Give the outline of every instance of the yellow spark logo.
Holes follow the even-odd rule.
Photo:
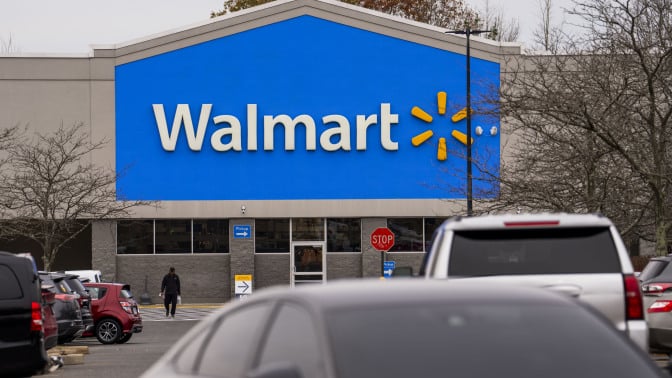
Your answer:
[[[431,130],[427,130],[411,138],[411,142],[413,146],[417,147],[429,140],[435,133]],[[411,114],[415,117],[427,123],[432,123],[433,117],[418,106],[414,106],[411,110]],[[445,115],[446,109],[447,96],[446,92],[441,91],[437,93],[437,107],[439,115]],[[446,137],[440,137],[437,152],[437,159],[444,162],[447,158]],[[451,134],[454,138],[466,146],[467,144],[467,135],[457,130],[453,130]],[[465,107],[451,117],[452,122],[455,123],[465,119],[467,114]],[[473,144],[473,138],[471,138],[470,144]]]

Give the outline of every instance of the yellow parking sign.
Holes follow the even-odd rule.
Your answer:
[[[234,289],[236,297],[248,295],[252,293],[252,275],[235,275]]]

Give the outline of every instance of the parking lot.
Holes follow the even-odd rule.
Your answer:
[[[175,319],[167,319],[163,309],[158,306],[145,307],[141,309],[144,326],[143,332],[135,335],[131,340],[124,344],[104,345],[100,343],[94,338],[79,339],[66,345],[79,346],[88,346],[89,352],[84,358],[84,363],[76,365],[67,365],[47,375],[51,377],[86,378],[97,376],[138,377],[172,345],[174,341],[178,339],[192,327],[200,319],[214,310],[219,306],[202,306],[196,305],[178,308]]]

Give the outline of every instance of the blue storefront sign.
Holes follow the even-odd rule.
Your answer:
[[[117,183],[118,197],[134,200],[241,200],[344,199],[407,199],[464,198],[466,122],[459,112],[465,107],[465,60],[463,55],[310,16],[301,16],[117,66],[115,74],[116,112],[116,169],[123,173]],[[486,131],[499,127],[499,118],[485,99],[496,100],[500,70],[498,63],[475,58],[471,62],[473,119],[471,128],[482,127],[486,132],[478,137],[473,131],[474,192],[477,197],[494,197],[498,191],[491,178],[499,175],[500,138]]]

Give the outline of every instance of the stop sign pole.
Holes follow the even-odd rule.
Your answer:
[[[374,230],[371,235],[370,240],[372,246],[377,250],[381,252],[381,276],[384,276],[385,253],[394,246],[395,238],[394,234],[389,228],[385,227],[381,227]]]

